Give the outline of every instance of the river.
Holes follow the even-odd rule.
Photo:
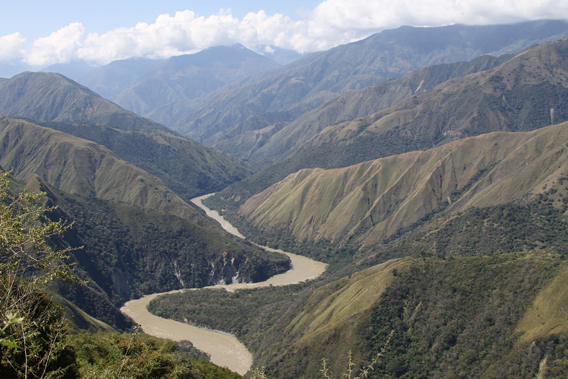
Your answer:
[[[229,369],[243,375],[252,367],[252,355],[245,346],[232,335],[225,333],[196,327],[175,321],[158,317],[148,312],[147,306],[152,299],[164,294],[186,291],[186,289],[148,295],[136,300],[131,300],[125,304],[121,311],[130,317],[141,326],[144,332],[150,335],[162,338],[167,338],[177,341],[188,340],[198,349],[210,354],[211,362]],[[267,247],[260,246],[266,250],[278,252],[287,255],[291,260],[291,269],[282,274],[276,275],[264,282],[252,283],[235,283],[228,285],[218,285],[205,288],[223,288],[229,291],[246,288],[258,288],[272,285],[277,286],[290,285],[317,278],[325,271],[327,265],[302,256]],[[192,199],[192,202],[205,211],[208,216],[216,220],[228,232],[240,238],[245,238],[236,228],[227,221],[216,211],[211,210],[203,205],[202,201],[213,194],[209,194]]]

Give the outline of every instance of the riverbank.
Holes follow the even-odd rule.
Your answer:
[[[234,336],[221,332],[199,328],[186,324],[158,317],[148,312],[147,306],[151,300],[162,295],[186,290],[181,290],[147,295],[140,299],[128,301],[121,310],[141,326],[145,333],[158,337],[171,339],[175,341],[189,340],[198,349],[210,354],[211,362],[229,369],[243,375],[252,367],[252,354]],[[274,276],[263,282],[253,283],[234,283],[227,285],[218,285],[205,288],[223,288],[229,291],[243,289],[290,285],[317,278],[325,271],[327,265],[305,257],[264,246],[259,246],[266,250],[286,254],[291,260],[291,269],[284,273]],[[228,232],[240,238],[245,238],[237,229],[222,217],[219,213],[204,206],[202,200],[214,194],[209,194],[191,200],[194,204],[203,209],[208,216],[214,219]]]

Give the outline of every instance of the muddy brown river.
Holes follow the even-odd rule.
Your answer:
[[[180,290],[146,295],[140,299],[128,301],[121,310],[141,326],[144,332],[150,335],[162,338],[167,338],[177,341],[188,340],[198,349],[209,354],[213,363],[225,367],[242,375],[248,371],[252,364],[252,355],[243,344],[230,334],[219,331],[200,328],[183,323],[158,317],[148,312],[147,306],[151,300],[161,295],[195,289]],[[294,284],[317,278],[325,271],[327,265],[308,258],[279,250],[261,246],[263,248],[270,251],[275,251],[287,255],[291,260],[291,269],[284,273],[272,277],[267,281],[256,283],[236,283],[228,285],[218,285],[205,288],[223,288],[229,291],[247,288],[257,288],[269,286],[280,286]],[[192,202],[205,211],[208,216],[218,221],[226,231],[240,238],[245,238],[239,231],[215,211],[211,210],[203,205],[201,201],[214,194],[209,194],[191,200]]]

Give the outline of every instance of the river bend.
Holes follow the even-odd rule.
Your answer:
[[[130,317],[141,326],[144,332],[155,337],[168,338],[176,341],[189,340],[196,348],[209,354],[212,362],[243,375],[252,367],[252,355],[245,346],[230,334],[196,327],[186,324],[156,316],[147,311],[147,306],[151,300],[161,295],[195,289],[186,289],[148,295],[136,300],[131,300],[125,304],[121,311]],[[253,283],[235,283],[228,285],[221,285],[211,286],[205,288],[223,288],[229,291],[233,291],[237,289],[266,287],[271,285],[280,286],[294,284],[317,278],[325,271],[327,265],[302,256],[263,246],[259,246],[267,250],[277,252],[287,255],[291,260],[291,269],[284,273],[274,276],[263,282]],[[205,211],[208,216],[216,220],[228,232],[240,238],[245,238],[238,230],[221,216],[217,211],[211,210],[203,205],[202,201],[213,194],[209,194],[192,199],[192,202]]]

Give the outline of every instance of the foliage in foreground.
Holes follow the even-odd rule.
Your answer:
[[[52,212],[55,208],[44,208],[37,204],[44,194],[15,193],[11,191],[7,172],[0,175],[0,378],[7,378],[177,378],[198,379],[221,378],[240,378],[241,376],[206,362],[190,359],[188,354],[180,350],[174,342],[137,334],[70,332],[61,307],[54,302],[47,286],[58,280],[69,282],[78,282],[67,262],[69,249],[54,250],[48,240],[64,233],[70,227],[60,221],[52,221],[45,216],[46,212]]]
[[[71,335],[69,340],[70,346],[76,355],[78,377],[91,379],[118,378],[126,378],[209,379],[237,379],[242,377],[235,373],[210,363],[190,358],[186,353],[178,351],[178,347],[173,341],[151,337],[144,334],[112,333],[99,333],[93,334],[81,331],[75,335]]]
[[[0,178],[0,326],[0,355],[0,377],[49,378],[72,377],[72,354],[64,343],[63,313],[60,307],[53,302],[46,289],[49,284],[56,280],[71,282],[76,281],[69,265],[64,264],[70,249],[53,250],[47,241],[51,238],[62,234],[70,227],[61,222],[53,222],[46,218],[45,213],[54,210],[50,208],[45,209],[35,203],[44,195],[24,193],[15,194],[11,191],[7,173],[1,173]]]

